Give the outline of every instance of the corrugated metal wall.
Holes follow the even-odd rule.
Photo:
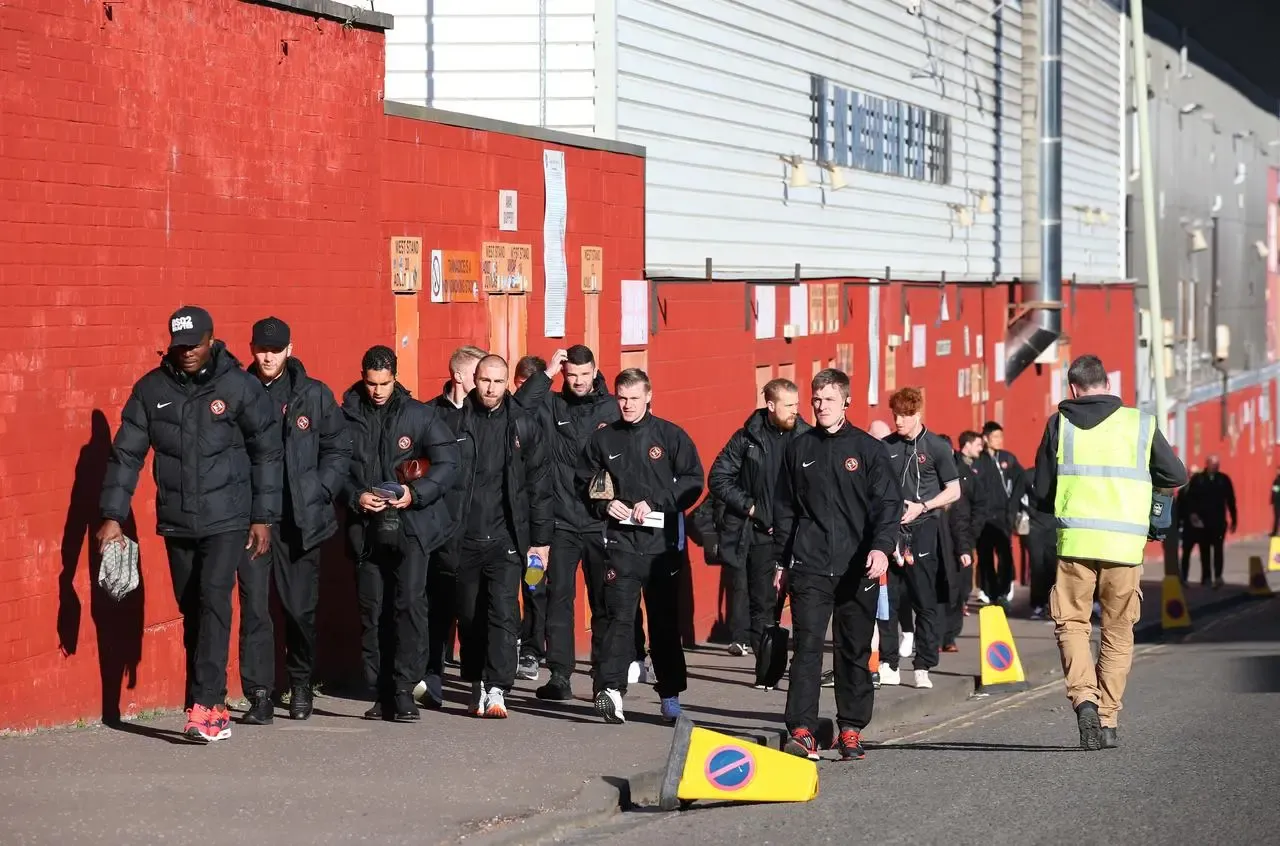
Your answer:
[[[395,17],[394,29],[387,32],[385,99],[487,117],[527,125],[590,134],[595,130],[595,0],[378,0],[376,8]]]

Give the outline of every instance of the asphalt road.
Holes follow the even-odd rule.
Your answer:
[[[648,807],[616,816],[603,826],[562,834],[553,842],[623,846],[659,843],[738,844],[964,844],[1045,844],[1151,846],[1171,844],[1280,842],[1280,804],[1273,799],[1280,739],[1274,729],[1280,700],[1280,600],[1257,601],[1207,622],[1184,643],[1139,646],[1121,718],[1120,748],[1089,753],[1078,750],[1078,733],[1060,680],[1010,697],[968,703],[934,726],[879,741],[861,762],[820,762],[820,796],[806,805],[695,805],[687,811],[665,814]]]

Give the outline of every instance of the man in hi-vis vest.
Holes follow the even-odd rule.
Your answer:
[[[1067,373],[1071,399],[1063,401],[1048,422],[1036,459],[1034,492],[1042,508],[1055,516],[1057,539],[1057,580],[1050,596],[1050,609],[1060,650],[1068,694],[1076,714],[1082,749],[1091,750],[1116,747],[1118,715],[1132,658],[1134,625],[1140,617],[1142,564],[1149,531],[1153,490],[1170,491],[1187,483],[1186,469],[1157,427],[1154,416],[1124,406],[1118,397],[1111,395],[1107,371],[1098,357],[1086,354],[1073,361]],[[1102,645],[1095,665],[1090,646],[1091,619],[1095,590],[1101,605]]]

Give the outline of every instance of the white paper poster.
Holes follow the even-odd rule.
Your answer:
[[[755,339],[773,339],[776,334],[776,287],[772,285],[754,285],[754,295],[756,311]]]
[[[912,335],[911,339],[912,353],[912,364],[913,368],[921,368],[925,366],[927,362],[927,336],[925,324],[918,324],[912,327]]]
[[[970,337],[970,331],[968,325],[963,328],[963,353],[966,358],[971,354]]]
[[[868,353],[868,406],[878,406],[880,363],[880,286],[872,286],[869,290]]]
[[[965,367],[957,370],[957,387],[958,397],[966,397],[968,393],[969,368]]]
[[[1050,395],[1051,403],[1055,408],[1063,400],[1062,373],[1060,369],[1056,368],[1050,371]]]
[[[502,189],[499,193],[499,231],[518,231],[518,191]]]
[[[630,346],[647,344],[649,332],[649,282],[645,280],[622,280],[621,285],[621,345]]]
[[[995,343],[993,348],[994,366],[994,380],[998,383],[1003,383],[1005,379],[1005,343],[1002,341]]]
[[[974,355],[977,359],[982,359],[984,354],[984,341],[982,333],[976,336],[975,349]]]
[[[795,327],[797,337],[809,335],[808,285],[801,283],[790,287],[790,297],[789,308],[790,316],[788,322]]]
[[[567,304],[568,276],[564,245],[567,222],[567,194],[565,176],[564,153],[557,150],[544,150],[544,173],[546,200],[544,223],[544,268],[545,276],[544,321],[544,336],[548,338],[563,338],[565,334],[565,316]]]
[[[1121,376],[1122,378],[1121,370],[1115,370],[1108,373],[1108,378],[1111,394],[1117,397],[1123,398]]]

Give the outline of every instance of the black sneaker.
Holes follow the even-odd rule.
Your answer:
[[[411,691],[397,691],[394,696],[394,721],[402,722],[416,721],[420,719],[420,713]]]
[[[383,700],[380,698],[373,702],[370,708],[363,713],[363,718],[369,720],[379,720],[384,719],[384,713]]]
[[[250,707],[241,720],[241,724],[256,725],[267,725],[272,723],[274,718],[274,704],[270,695],[266,688],[258,688],[251,691],[248,696]]]
[[[313,707],[313,696],[311,688],[308,683],[307,685],[295,685],[291,687],[289,713],[290,718],[296,720],[306,720],[312,715]]]
[[[1101,739],[1102,729],[1096,704],[1087,701],[1081,703],[1076,709],[1081,749],[1088,751],[1098,751],[1101,747]]]
[[[859,760],[865,758],[865,750],[861,742],[860,732],[852,729],[845,729],[840,731],[837,742],[837,746],[842,760]]]
[[[1116,727],[1103,727],[1101,730],[1101,748],[1105,749],[1116,748],[1118,745],[1118,731]]]
[[[540,663],[538,657],[534,655],[524,655],[519,658],[516,674],[516,678],[526,680],[536,680],[539,675]]]
[[[810,731],[803,728],[798,728],[791,732],[789,737],[783,746],[782,752],[816,761],[820,759],[818,743]]]
[[[538,688],[535,692],[536,697],[541,700],[560,701],[567,701],[573,699],[571,683],[568,677],[558,673],[553,673],[548,683]]]
[[[823,688],[834,688],[834,669],[826,671],[822,674],[820,683]]]

